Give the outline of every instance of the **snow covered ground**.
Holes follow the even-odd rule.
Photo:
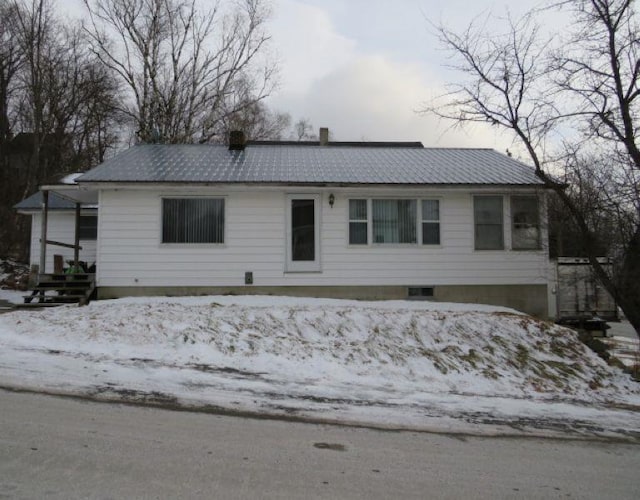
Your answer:
[[[408,301],[369,302],[281,297],[210,296],[182,298],[135,298],[93,302],[87,307],[66,306],[38,311],[16,311],[0,315],[0,384],[5,387],[114,400],[378,426],[455,432],[602,435],[640,439],[640,386],[619,370],[610,367],[578,341],[575,332],[504,308],[479,305]]]
[[[29,293],[27,292],[18,290],[4,289],[0,289],[0,301],[4,301],[10,304],[16,304],[23,303],[23,296]]]

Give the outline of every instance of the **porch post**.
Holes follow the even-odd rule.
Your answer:
[[[79,264],[79,253],[80,245],[79,247],[80,235],[80,220],[81,204],[76,202],[75,207],[75,230],[74,253],[74,267],[77,272]]]
[[[40,250],[40,264],[39,274],[45,274],[46,270],[46,256],[47,234],[48,216],[49,196],[49,192],[46,190],[42,190],[42,202],[41,225]]]

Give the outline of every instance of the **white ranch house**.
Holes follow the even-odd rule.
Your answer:
[[[41,192],[15,206],[33,217],[31,255],[32,264],[44,264],[44,272],[52,272],[54,253],[73,260],[74,248],[41,246],[39,240],[75,243],[78,214],[79,259],[96,264],[95,281],[99,298],[145,295],[173,295],[223,293],[300,295],[370,299],[413,298],[506,305],[542,317],[548,317],[548,273],[545,191],[532,168],[491,149],[426,149],[419,143],[337,143],[243,142],[241,138],[230,146],[145,144],[134,146],[75,179],[73,184],[42,186]],[[48,202],[45,226],[41,201],[45,192]]]

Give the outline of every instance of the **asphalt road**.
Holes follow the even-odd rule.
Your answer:
[[[640,445],[517,438],[486,438],[407,432],[388,432],[365,429],[254,419],[89,402],[30,394],[0,391],[0,498],[297,498],[457,498],[521,498],[640,499]]]

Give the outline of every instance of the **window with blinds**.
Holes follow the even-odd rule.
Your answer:
[[[407,244],[440,245],[440,203],[438,199],[372,199],[349,199],[349,245],[368,245],[370,231],[372,244]]]
[[[416,200],[408,199],[372,199],[372,230],[373,234],[372,238],[374,243],[417,243],[416,212]]]
[[[224,234],[225,212],[224,199],[220,198],[162,198],[162,243],[213,243],[220,244],[224,243]]]

